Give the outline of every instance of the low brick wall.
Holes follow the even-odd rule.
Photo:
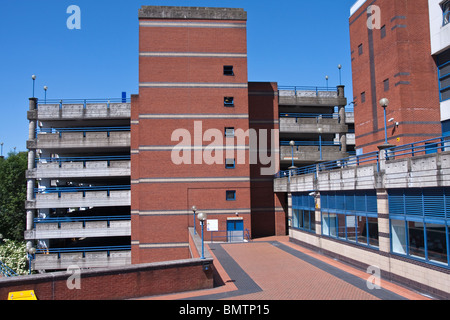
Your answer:
[[[213,288],[215,280],[218,281],[213,265],[213,260],[208,253],[205,259],[195,258],[191,259],[116,267],[104,269],[98,269],[80,270],[78,275],[73,270],[50,273],[4,278],[0,278],[0,300],[7,300],[9,292],[29,290],[34,290],[38,300],[102,300],[129,299],[180,292]],[[198,256],[198,239],[194,236],[191,240],[191,249],[194,253],[193,257]],[[79,288],[75,287],[79,283]]]
[[[7,300],[9,292],[28,290],[33,290],[39,300],[96,300],[127,299],[186,291],[213,288],[213,274],[212,259],[190,259],[160,263],[146,264],[104,269],[81,270],[79,280],[80,288],[69,289],[76,284],[74,272],[59,272],[7,278],[0,278],[0,300]],[[204,264],[209,265],[208,270],[204,270]]]

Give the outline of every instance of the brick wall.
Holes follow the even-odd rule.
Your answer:
[[[64,272],[9,278],[0,278],[0,300],[7,300],[9,292],[29,290],[34,290],[38,300],[105,300],[138,298],[155,295],[211,288],[213,287],[213,267],[207,271],[203,271],[203,262],[211,263],[210,259],[205,260],[193,259],[194,260],[177,261],[125,267],[96,270],[85,270],[81,271],[80,289],[69,289],[67,285],[68,278],[71,274]]]
[[[377,146],[384,143],[384,124],[383,109],[378,103],[381,98],[388,98],[390,103],[387,109],[387,119],[393,118],[401,124],[397,127],[392,123],[388,123],[388,135],[389,143],[400,145],[441,135],[439,96],[436,67],[431,54],[428,7],[428,2],[424,0],[379,0],[367,1],[350,19],[350,26],[353,78],[354,96],[356,104],[355,115],[356,147],[363,148],[364,152],[375,151]],[[369,4],[378,6],[380,10],[380,27],[385,26],[386,35],[383,39],[381,29],[368,29],[367,24],[368,16],[366,12]],[[385,92],[385,81],[389,78],[389,89]],[[359,54],[359,45],[362,45],[362,54]],[[365,91],[365,103],[361,98]]]

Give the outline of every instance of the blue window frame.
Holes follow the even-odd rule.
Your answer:
[[[400,255],[427,263],[447,268],[450,268],[450,241],[449,237],[450,213],[450,188],[425,188],[421,189],[401,189],[389,190],[389,207],[391,247],[391,253]]]
[[[438,55],[436,60],[437,62],[438,70],[440,101],[444,101],[450,99],[450,49],[449,49]],[[450,0],[448,3],[450,7]]]
[[[224,100],[224,106],[227,107],[234,107],[234,97],[225,97]]]
[[[236,199],[236,191],[234,190],[227,190],[226,193],[226,201],[235,201]]]
[[[365,191],[331,192],[321,193],[322,234],[331,237],[344,241],[351,242],[360,245],[378,249],[379,245],[378,236],[378,224],[377,201],[376,192],[371,190]]]
[[[307,193],[293,193],[292,198],[292,206],[293,210],[292,223],[292,227],[296,229],[300,229],[304,231],[311,232],[315,233],[316,228],[315,227],[316,222],[315,219],[315,198]]]
[[[450,1],[447,1],[442,4],[441,5],[443,13],[443,26],[449,24],[450,20]]]
[[[228,169],[235,169],[235,159],[226,159],[225,162],[225,168]]]

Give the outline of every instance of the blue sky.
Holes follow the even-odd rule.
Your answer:
[[[143,5],[233,7],[244,8],[248,14],[248,55],[249,81],[276,81],[279,85],[326,86],[325,76],[329,75],[329,86],[339,84],[338,64],[342,65],[342,81],[346,88],[346,96],[351,102],[352,92],[349,28],[348,23],[350,8],[356,0],[330,0],[316,1],[294,0],[271,1],[267,0],[128,0],[124,1],[88,0],[3,0],[0,12],[0,68],[1,72],[0,89],[0,142],[4,142],[3,155],[11,151],[26,151],[26,141],[28,137],[28,121],[26,117],[29,99],[32,95],[32,73],[37,76],[35,86],[36,96],[43,99],[45,84],[48,88],[47,99],[66,99],[119,98],[123,90],[129,95],[138,93],[138,9]],[[81,30],[68,30],[66,22],[71,15],[66,12],[69,5],[78,5],[81,10]]]

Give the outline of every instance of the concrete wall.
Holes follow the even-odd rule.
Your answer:
[[[70,120],[75,119],[79,120],[100,119],[129,119],[131,115],[131,103],[110,103],[108,108],[108,103],[90,104],[86,104],[86,108],[83,104],[67,104],[65,103],[61,106],[57,104],[39,105],[37,110],[33,112],[29,111],[28,117],[43,121],[44,120]]]
[[[130,176],[131,172],[131,163],[128,159],[123,161],[110,161],[108,166],[108,161],[86,161],[84,165],[83,162],[62,162],[61,165],[57,162],[45,163],[38,163],[35,169],[27,171],[27,178],[67,178],[90,177],[123,177]]]

